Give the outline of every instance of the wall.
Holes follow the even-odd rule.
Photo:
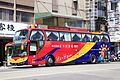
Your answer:
[[[16,3],[23,5],[30,6],[34,7],[34,0],[16,0]],[[14,0],[0,0],[1,1],[5,2],[14,3]]]
[[[56,1],[58,2],[58,14],[66,15],[70,15],[73,16],[72,13],[73,0],[60,0]],[[52,12],[52,0],[41,0],[36,2],[35,0],[35,5],[34,3],[35,6],[35,10],[34,8],[35,13],[49,12]],[[81,10],[85,10],[85,5],[84,7],[85,1],[83,0],[84,1],[78,0],[78,9],[82,9],[79,11],[77,11],[77,15],[78,13],[77,17],[82,17],[80,18],[85,19],[85,11],[81,11]]]
[[[35,0],[35,4],[34,2],[35,7],[34,12],[37,13],[48,12],[52,12],[52,0],[39,0],[37,1]]]

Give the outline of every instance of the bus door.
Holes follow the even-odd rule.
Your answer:
[[[44,36],[42,32],[43,31],[37,30],[32,30],[30,36],[30,46],[29,55],[29,59],[31,64],[39,64],[37,63],[39,62],[34,60],[38,59],[38,54],[41,49],[42,49],[44,41]]]
[[[37,58],[36,54],[37,56],[37,51],[38,47],[37,49],[38,45],[37,47],[37,41],[30,41],[29,52],[28,56],[29,54],[28,59],[29,64],[36,65],[37,65],[37,62],[35,61]]]

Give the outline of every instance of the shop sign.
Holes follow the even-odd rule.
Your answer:
[[[23,23],[19,23],[11,22],[0,21],[0,37],[13,37],[16,31],[20,29],[23,29],[28,27],[28,24]]]
[[[110,41],[113,42],[118,42],[120,39],[120,37],[114,36],[110,36]]]
[[[115,31],[117,32],[110,32],[110,41],[113,42],[120,42],[120,31]]]

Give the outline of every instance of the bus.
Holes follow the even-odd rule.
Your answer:
[[[47,66],[52,66],[56,64],[77,63],[85,62],[90,63],[97,63],[104,60],[109,60],[110,58],[111,51],[110,48],[110,40],[109,35],[105,33],[90,32],[83,30],[85,31],[80,30],[76,28],[75,29],[71,28],[64,28],[58,27],[56,28],[28,28],[16,31],[15,35],[14,36],[12,45],[13,45],[13,52],[9,60],[9,61],[11,64],[12,65],[31,65],[35,67],[36,66],[44,64]]]

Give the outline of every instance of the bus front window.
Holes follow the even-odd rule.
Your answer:
[[[15,43],[18,43],[23,41],[24,40],[28,39],[28,30],[21,30],[16,32],[14,37],[13,40]]]

